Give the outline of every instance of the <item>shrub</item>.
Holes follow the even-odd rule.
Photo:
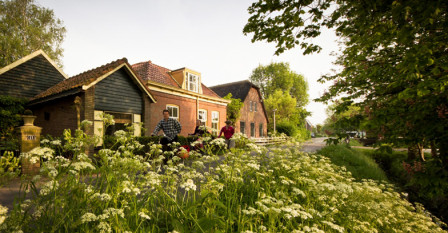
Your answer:
[[[5,151],[2,156],[1,154],[0,157],[0,187],[6,183],[11,179],[17,177],[20,173],[20,169],[19,158],[14,156],[14,153],[9,151]]]
[[[288,136],[293,137],[297,135],[298,131],[297,126],[290,122],[280,122],[276,125],[276,129],[278,133],[283,133],[287,135]]]

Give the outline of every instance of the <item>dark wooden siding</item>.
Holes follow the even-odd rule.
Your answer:
[[[42,55],[39,55],[0,75],[0,95],[7,95],[24,98],[31,98],[65,79],[63,75]]]
[[[109,111],[118,112],[139,114],[143,114],[143,103],[142,92],[137,85],[129,75],[124,69],[120,69],[106,78],[99,82],[95,87],[95,110]]]

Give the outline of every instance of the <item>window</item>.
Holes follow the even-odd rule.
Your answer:
[[[254,111],[257,112],[257,104],[258,106],[257,102],[254,101]]]
[[[199,88],[198,89],[199,83],[199,77],[196,75],[189,73],[187,73],[187,80],[186,87],[187,85],[187,90],[195,92],[198,92]]]
[[[250,131],[251,130],[250,134],[252,136],[250,137],[255,137],[255,123],[251,123],[250,125],[251,127]]]
[[[207,121],[207,110],[199,109],[198,114],[198,118],[201,122],[206,123]]]
[[[253,108],[253,103],[254,102],[250,101],[250,111],[254,111],[252,110]]]
[[[245,134],[245,122],[240,122],[240,132],[243,134]]]
[[[179,121],[179,107],[175,105],[167,105],[166,108],[169,112],[170,114],[170,118],[175,119]]]
[[[259,125],[259,137],[263,137],[263,130],[264,132],[263,128],[263,124],[261,122]]]
[[[219,128],[219,112],[215,111],[212,111],[211,116],[212,120],[211,118],[212,124],[212,134],[216,136],[217,134],[218,136]]]
[[[50,113],[48,112],[44,112],[44,118],[47,122],[48,121],[50,120]]]

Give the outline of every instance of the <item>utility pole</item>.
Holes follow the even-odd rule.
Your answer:
[[[275,113],[277,110],[278,109],[273,109],[273,115],[274,123],[273,121],[274,125],[274,136],[276,133],[276,126]]]

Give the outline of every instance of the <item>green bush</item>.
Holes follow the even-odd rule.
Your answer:
[[[276,125],[276,129],[278,133],[283,133],[287,135],[292,137],[297,135],[298,131],[297,126],[290,122],[280,122]]]
[[[403,191],[407,192],[410,201],[421,203],[435,215],[445,222],[448,220],[448,171],[447,171],[441,167],[437,160],[433,159],[429,156],[426,162],[412,161],[407,161],[407,151],[393,151],[389,148],[383,146],[376,150],[362,149],[357,150],[376,160],[379,165],[386,173],[389,179],[398,185],[402,187]]]
[[[24,105],[26,104],[27,100],[19,98],[8,96],[4,96],[0,95],[0,150],[11,150],[13,151],[18,149],[18,142],[14,134],[14,128],[19,126],[21,122],[20,114],[22,114],[24,110]]]
[[[373,159],[359,152],[360,151],[353,150],[344,145],[332,145],[324,147],[318,153],[323,155],[329,157],[332,162],[337,165],[346,167],[346,169],[352,173],[353,177],[359,180],[364,179],[372,179],[380,181],[388,181],[387,177],[383,170],[379,167]]]

